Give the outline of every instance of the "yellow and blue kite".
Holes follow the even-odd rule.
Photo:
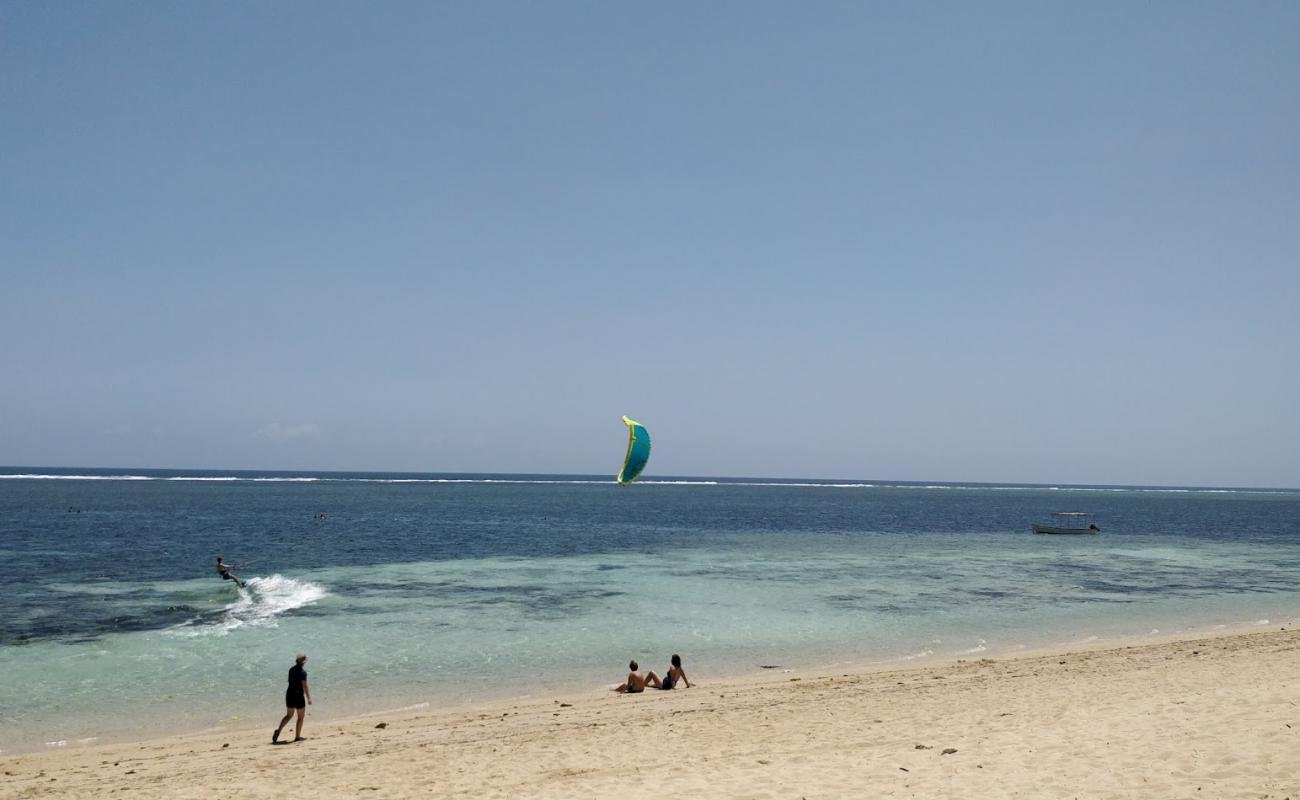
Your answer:
[[[649,434],[645,427],[624,415],[623,420],[628,427],[629,433],[629,441],[624,464],[617,478],[618,482],[622,485],[630,485],[640,476],[648,461],[651,449],[651,442]]]

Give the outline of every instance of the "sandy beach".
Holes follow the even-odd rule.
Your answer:
[[[271,746],[272,710],[263,729],[36,753],[1,759],[0,797],[67,797],[284,797],[304,792],[311,797],[665,797],[790,798],[863,797],[1300,798],[1300,631],[1288,628],[1207,638],[1014,658],[967,660],[895,671],[774,673],[758,680],[720,682],[699,674],[692,689],[621,696],[607,690],[403,716],[389,715],[307,723],[308,742]]]

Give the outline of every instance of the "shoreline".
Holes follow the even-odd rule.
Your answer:
[[[444,796],[660,796],[670,784],[686,794],[765,797],[778,786],[822,796],[851,791],[914,791],[923,797],[953,791],[998,797],[1029,789],[1054,795],[1086,788],[1085,776],[1104,770],[1112,791],[1087,796],[1182,797],[1203,788],[1213,798],[1300,791],[1300,629],[1286,622],[1264,631],[1229,631],[1143,643],[1099,643],[1094,647],[875,668],[834,667],[721,679],[705,675],[694,689],[622,697],[603,688],[429,710],[376,712],[339,719],[306,720],[306,743],[272,748],[266,726],[0,756],[4,797],[77,797],[123,789],[148,797],[210,795],[211,775],[222,774],[222,788],[265,797],[312,785],[321,796],[401,796],[433,790]],[[1025,758],[1026,752],[1049,753],[1049,763]],[[1145,767],[1133,758],[1143,752],[1157,756]],[[647,750],[627,765],[622,754]]]
[[[1300,628],[1300,615],[1288,614],[1285,619],[1259,620],[1249,622],[1184,624],[1167,632],[1101,634],[1035,644],[995,645],[987,649],[952,650],[878,659],[856,655],[808,662],[789,660],[771,667],[754,666],[748,670],[734,669],[704,673],[711,684],[745,686],[780,681],[783,676],[803,677],[819,673],[842,672],[863,676],[876,673],[947,667],[978,660],[1006,660],[1079,654],[1091,652],[1234,636],[1270,630]],[[358,711],[355,699],[342,704],[346,710],[319,714],[309,707],[306,725],[328,725],[358,721],[377,716],[400,716],[415,713],[470,713],[504,704],[534,702],[541,696],[570,700],[588,695],[594,689],[617,686],[623,674],[616,663],[613,671],[617,679],[527,684],[514,691],[503,687],[487,688],[472,692],[416,695],[397,690],[372,696],[367,710]],[[180,718],[162,715],[140,718],[137,726],[128,731],[82,731],[83,735],[52,741],[36,738],[24,744],[9,742],[0,752],[0,759],[43,753],[76,752],[89,748],[147,743],[166,736],[159,731],[175,727]],[[180,726],[179,736],[238,736],[261,727],[251,720],[276,716],[278,708],[249,704],[214,724],[191,727]],[[340,706],[328,698],[348,692],[344,687],[326,692],[326,709]],[[687,660],[687,675],[694,674],[700,659]],[[644,671],[661,667],[638,656]]]

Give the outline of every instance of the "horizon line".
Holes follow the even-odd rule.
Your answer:
[[[1244,486],[1197,484],[1143,484],[1006,481],[968,480],[927,480],[868,478],[782,477],[751,475],[706,475],[665,474],[643,476],[638,482],[652,483],[670,481],[735,481],[837,484],[933,485],[980,487],[1006,486],[1049,489],[1055,487],[1108,489],[1203,490],[1300,492],[1300,487],[1268,486]],[[399,475],[460,476],[560,478],[603,478],[605,473],[441,471],[411,470],[239,468],[111,466],[0,465],[0,478],[12,474],[40,474],[35,470],[122,472],[137,470],[149,472],[252,473],[295,475]],[[615,484],[616,478],[611,476],[608,481]]]

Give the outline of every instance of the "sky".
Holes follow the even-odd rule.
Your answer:
[[[625,448],[624,413],[647,425],[655,440],[648,474],[1057,483],[1300,487],[1300,4],[1285,2],[703,3],[1,2],[0,7],[0,465],[616,474]]]

